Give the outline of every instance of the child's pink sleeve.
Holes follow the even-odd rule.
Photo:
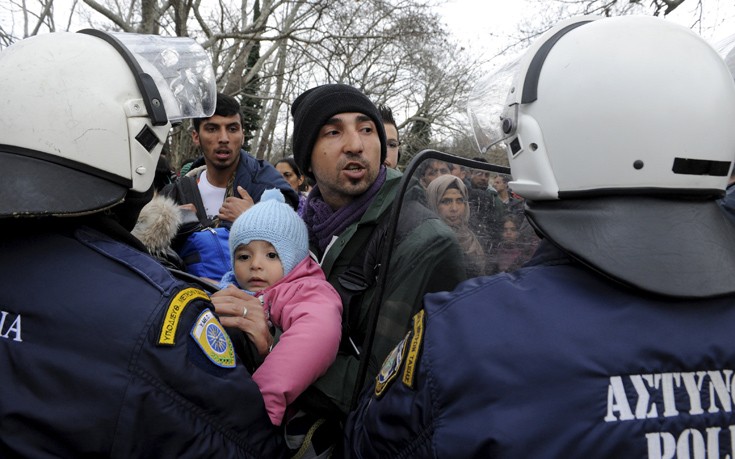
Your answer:
[[[310,277],[280,286],[277,294],[266,298],[270,305],[271,319],[275,325],[280,327],[283,331],[278,343],[253,375],[253,379],[258,385],[262,393],[269,416],[274,425],[281,425],[287,407],[310,385],[323,374],[335,360],[341,336],[341,324],[342,304],[339,295],[327,281],[319,269],[320,277]]]

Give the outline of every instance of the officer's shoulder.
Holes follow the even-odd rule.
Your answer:
[[[191,285],[191,286],[203,291],[207,292],[209,294],[213,293],[219,290],[218,286],[199,277],[188,273],[187,272],[171,268],[167,268],[170,273],[177,279]]]

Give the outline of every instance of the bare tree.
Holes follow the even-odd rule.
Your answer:
[[[648,1],[632,0],[534,0],[538,5],[535,9],[541,13],[536,15],[530,15],[519,24],[516,33],[511,36],[506,47],[497,54],[502,55],[514,52],[527,47],[536,38],[562,20],[576,16],[585,15],[594,15],[607,17],[637,14],[661,16],[668,15],[683,4],[685,0],[654,0]],[[701,0],[696,0],[697,5],[694,16],[701,18],[703,7]],[[691,26],[696,27],[697,21]]]
[[[480,71],[482,63],[449,40],[441,20],[434,12],[432,0],[362,0],[351,2],[335,2],[331,0],[85,0],[72,0],[72,10],[62,13],[54,9],[55,0],[38,0],[31,5],[25,0],[9,0],[0,4],[0,48],[37,33],[91,27],[108,30],[193,37],[209,51],[220,90],[239,99],[248,108],[250,145],[257,158],[272,159],[289,153],[290,103],[299,93],[315,85],[330,82],[348,83],[361,89],[377,103],[386,103],[394,108],[407,149],[405,159],[425,146],[449,148],[467,143],[456,139],[465,138],[464,102],[470,85]],[[536,19],[522,23],[506,51],[520,47],[562,18],[577,14],[617,15],[638,12],[667,15],[685,0],[626,0],[538,0],[542,15],[528,15]],[[172,129],[170,161],[176,166],[198,154],[192,144],[186,124]]]
[[[9,0],[0,3],[0,18],[9,18],[9,26],[5,26],[0,21],[0,49],[4,48],[17,41],[37,34],[43,31],[67,30],[78,11],[78,0],[73,0],[70,10],[60,13],[54,7],[54,0],[38,0],[33,7],[27,4],[27,0]],[[61,24],[57,27],[57,20],[62,20]]]
[[[432,143],[432,133],[440,133],[444,136],[462,127],[456,118],[456,107],[464,95],[477,65],[463,50],[446,41],[448,34],[444,29],[439,18],[426,3],[413,0],[364,0],[360,2],[336,4],[314,17],[314,25],[291,38],[288,55],[293,58],[293,74],[290,85],[295,91],[293,95],[318,83],[329,82],[346,83],[362,89],[375,103],[386,103],[394,108],[400,119],[399,126],[410,153]],[[369,9],[370,15],[359,13]]]
[[[464,118],[464,108],[467,94],[473,82],[478,78],[481,68],[475,60],[467,58],[462,49],[447,41],[442,37],[437,36],[430,42],[426,42],[408,49],[404,61],[404,70],[410,85],[407,94],[407,109],[413,108],[404,122],[406,126],[405,133],[404,161],[408,161],[414,154],[427,147],[438,148],[444,145],[447,139],[464,133],[467,127]]]

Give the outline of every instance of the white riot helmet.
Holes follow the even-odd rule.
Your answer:
[[[660,18],[627,16],[612,18],[581,17],[565,21],[544,34],[523,57],[493,81],[492,76],[477,85],[470,98],[470,116],[482,149],[500,141],[506,145],[513,179],[509,186],[527,200],[527,216],[538,231],[579,261],[612,278],[654,293],[679,297],[717,296],[735,291],[730,278],[735,269],[735,230],[718,209],[714,200],[724,193],[735,155],[735,85],[725,63],[712,46],[691,31]],[[508,86],[507,97],[497,101],[498,85]]]
[[[159,155],[173,122],[183,118],[212,116],[216,101],[216,86],[210,60],[203,49],[190,38],[166,38],[148,35],[106,33],[94,30],[85,30],[80,33],[53,33],[35,36],[21,41],[0,52],[0,163],[5,177],[0,182],[0,217],[73,216],[98,212],[122,202],[129,191],[143,193],[150,189]]]
[[[510,94],[500,113],[487,113],[487,97],[496,97],[501,80],[492,75],[478,85],[471,99],[473,112],[480,112],[477,138],[487,142],[506,141],[514,181],[510,183],[513,191],[528,199],[543,200],[642,189],[658,189],[667,192],[720,193],[725,187],[735,148],[735,130],[731,127],[735,114],[735,87],[725,65],[713,47],[688,29],[662,19],[651,17],[620,17],[603,19],[584,17],[566,21],[551,29],[534,44],[517,65]]]

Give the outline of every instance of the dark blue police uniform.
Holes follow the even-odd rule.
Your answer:
[[[725,196],[721,199],[717,201],[721,207],[725,212],[725,213],[731,221],[735,222],[735,183],[731,184],[727,187]]]
[[[346,447],[353,457],[524,458],[599,458],[732,457],[735,450],[735,385],[732,378],[735,367],[735,299],[732,295],[712,299],[680,300],[649,295],[610,281],[567,259],[561,252],[546,244],[531,265],[512,274],[469,280],[452,292],[426,295],[423,311],[415,317],[413,328],[385,364],[375,386],[348,420]]]
[[[146,254],[93,228],[55,219],[54,223],[41,220],[22,226],[6,223],[0,245],[0,396],[0,457],[146,457],[165,458],[198,457],[282,457],[281,441],[270,424],[258,388],[233,353],[233,345],[215,316],[207,294],[178,280]]]

